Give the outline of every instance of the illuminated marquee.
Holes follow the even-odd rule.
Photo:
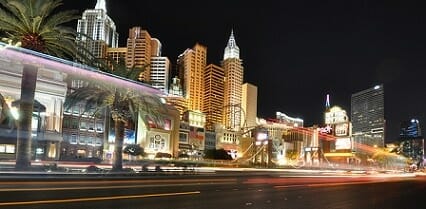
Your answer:
[[[330,111],[325,113],[325,124],[336,124],[346,122],[348,121],[348,117],[347,116],[346,111],[337,106],[335,106],[331,108]]]
[[[335,127],[335,136],[349,136],[349,124],[347,123],[342,123],[340,124],[336,124]]]
[[[351,149],[351,142],[350,138],[337,138],[335,142],[335,146],[336,150],[349,149]]]
[[[326,125],[328,126],[322,127],[320,128],[319,132],[322,134],[332,134],[332,130],[333,130],[331,126],[330,125]]]

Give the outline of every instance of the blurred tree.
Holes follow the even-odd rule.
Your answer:
[[[114,122],[115,137],[114,146],[114,153],[113,170],[123,170],[122,159],[125,125],[130,121],[136,121],[138,114],[148,115],[158,127],[162,127],[163,121],[162,117],[167,111],[164,105],[158,96],[145,94],[142,92],[137,92],[133,89],[129,89],[107,83],[93,81],[87,82],[87,86],[79,88],[67,96],[64,105],[64,109],[69,109],[78,104],[84,103],[84,111],[86,112],[94,110],[93,113],[95,115],[100,112],[106,110],[106,117],[111,117]],[[133,68],[128,70],[123,62],[112,62],[108,65],[105,61],[102,66],[104,71],[116,74],[123,79],[127,79],[135,81],[144,68],[140,69]]]

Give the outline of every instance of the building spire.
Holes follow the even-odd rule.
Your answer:
[[[232,28],[231,32],[227,45],[224,52],[224,60],[231,58],[235,58],[239,59],[239,48],[236,43],[233,30]]]
[[[326,96],[326,103],[325,104],[326,110],[329,110],[330,108],[330,97],[328,93]]]
[[[97,0],[97,2],[95,8],[96,9],[100,9],[105,11],[105,13],[107,12],[106,5],[106,0]]]

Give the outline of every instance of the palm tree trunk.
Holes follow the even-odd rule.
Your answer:
[[[34,98],[38,71],[37,67],[29,65],[24,65],[22,76],[21,85],[21,96],[20,100],[18,125],[17,138],[17,149],[15,169],[20,170],[28,170],[31,165],[31,153],[32,131],[32,118],[34,103]]]
[[[124,137],[124,122],[121,120],[117,118],[118,119],[114,119],[115,127],[115,134],[114,153],[114,159],[112,169],[114,171],[119,171],[123,169],[122,158],[123,143]]]
[[[104,113],[104,125],[103,146],[102,144],[103,148],[102,150],[103,152],[102,156],[104,161],[105,160],[110,160],[108,159],[107,159],[106,154],[108,153],[109,149],[109,142],[110,126],[111,116],[111,112],[109,107],[106,107]]]

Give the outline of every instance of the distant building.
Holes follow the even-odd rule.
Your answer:
[[[401,124],[400,134],[399,136],[401,140],[410,139],[419,139],[423,138],[421,130],[419,121],[416,119],[410,119],[412,120],[403,121]]]
[[[400,143],[399,152],[413,161],[418,167],[422,167],[424,162],[423,163],[424,157],[425,147],[424,138],[422,134],[419,121],[416,119],[412,119],[407,121],[403,121],[401,124],[400,138],[399,139]]]
[[[324,155],[329,161],[341,163],[351,163],[355,157],[353,151],[353,145],[351,135],[351,123],[347,114],[345,110],[338,106],[334,106],[330,108],[329,103],[329,98],[327,97],[326,108],[325,115],[325,126],[320,128],[320,133],[330,136],[331,140],[323,140],[321,142]]]
[[[114,48],[109,47],[107,50],[106,55],[108,59],[112,59],[106,61],[116,61],[114,62],[119,63],[121,61],[125,62],[126,55],[127,53],[127,49],[126,47],[122,47]],[[120,60],[121,59],[123,60]]]
[[[351,111],[352,131],[354,142],[354,149],[357,151],[362,151],[359,149],[359,145],[367,145],[373,147],[384,147],[385,129],[384,104],[384,89],[383,85],[377,85],[377,86],[352,94],[351,99]]]
[[[151,65],[150,82],[153,87],[158,89],[167,94],[169,86],[169,76],[171,64],[169,59],[166,57],[157,56],[155,57],[151,57]]]
[[[225,109],[224,116],[224,122],[225,128],[230,130],[239,131],[241,127],[242,115],[241,107],[242,91],[243,77],[244,71],[241,58],[240,60],[240,50],[236,43],[233,31],[232,30],[229,39],[224,51],[224,55],[222,63],[222,67],[225,72],[224,105]]]
[[[244,111],[244,115],[241,122],[242,122],[241,127],[247,129],[248,129],[252,128],[256,126],[257,110],[257,105],[258,91],[257,86],[254,85],[249,83],[244,83],[242,86],[242,99],[241,104],[242,108]]]
[[[127,44],[126,65],[128,69],[137,68],[144,68],[144,71],[140,74],[139,79],[140,81],[149,82],[150,80],[151,67],[150,65],[152,54],[153,54],[151,45],[152,41],[151,35],[149,34],[147,30],[144,30],[140,27],[134,27],[129,29],[129,35],[127,40]]]
[[[276,112],[276,118],[277,122],[286,124],[287,125],[291,127],[302,127],[304,126],[303,119],[299,118],[291,117],[287,115],[284,113],[280,112]]]
[[[168,94],[166,98],[167,102],[172,105],[178,110],[180,114],[180,118],[182,118],[184,112],[188,110],[187,99],[186,100],[183,96],[183,90],[181,84],[180,79],[176,77],[174,77],[169,87]]]
[[[215,131],[215,124],[222,124],[224,104],[224,72],[223,68],[213,64],[209,64],[205,69],[204,84],[204,92],[203,111],[206,115],[206,130],[211,131]]]
[[[77,41],[80,45],[84,47],[96,58],[104,58],[106,55],[106,51],[107,47],[112,47],[114,48],[118,46],[118,34],[116,31],[116,26],[114,22],[107,14],[106,1],[104,0],[98,0],[96,5],[94,9],[88,9],[83,12],[82,18],[78,20],[77,27],[77,34],[85,34],[77,36]]]
[[[188,123],[189,130],[188,137],[188,142],[187,142],[190,146],[192,150],[192,152],[197,153],[201,152],[205,150],[205,128],[204,130],[205,124],[205,114],[199,111],[193,111],[189,110],[184,113],[182,121],[184,121]]]
[[[200,44],[196,43],[192,49],[186,49],[183,53],[179,55],[177,62],[178,68],[178,77],[182,82],[183,86],[184,96],[188,102],[188,110],[197,111],[202,111],[203,107],[204,85],[204,71],[206,67],[207,57],[207,47]]]

